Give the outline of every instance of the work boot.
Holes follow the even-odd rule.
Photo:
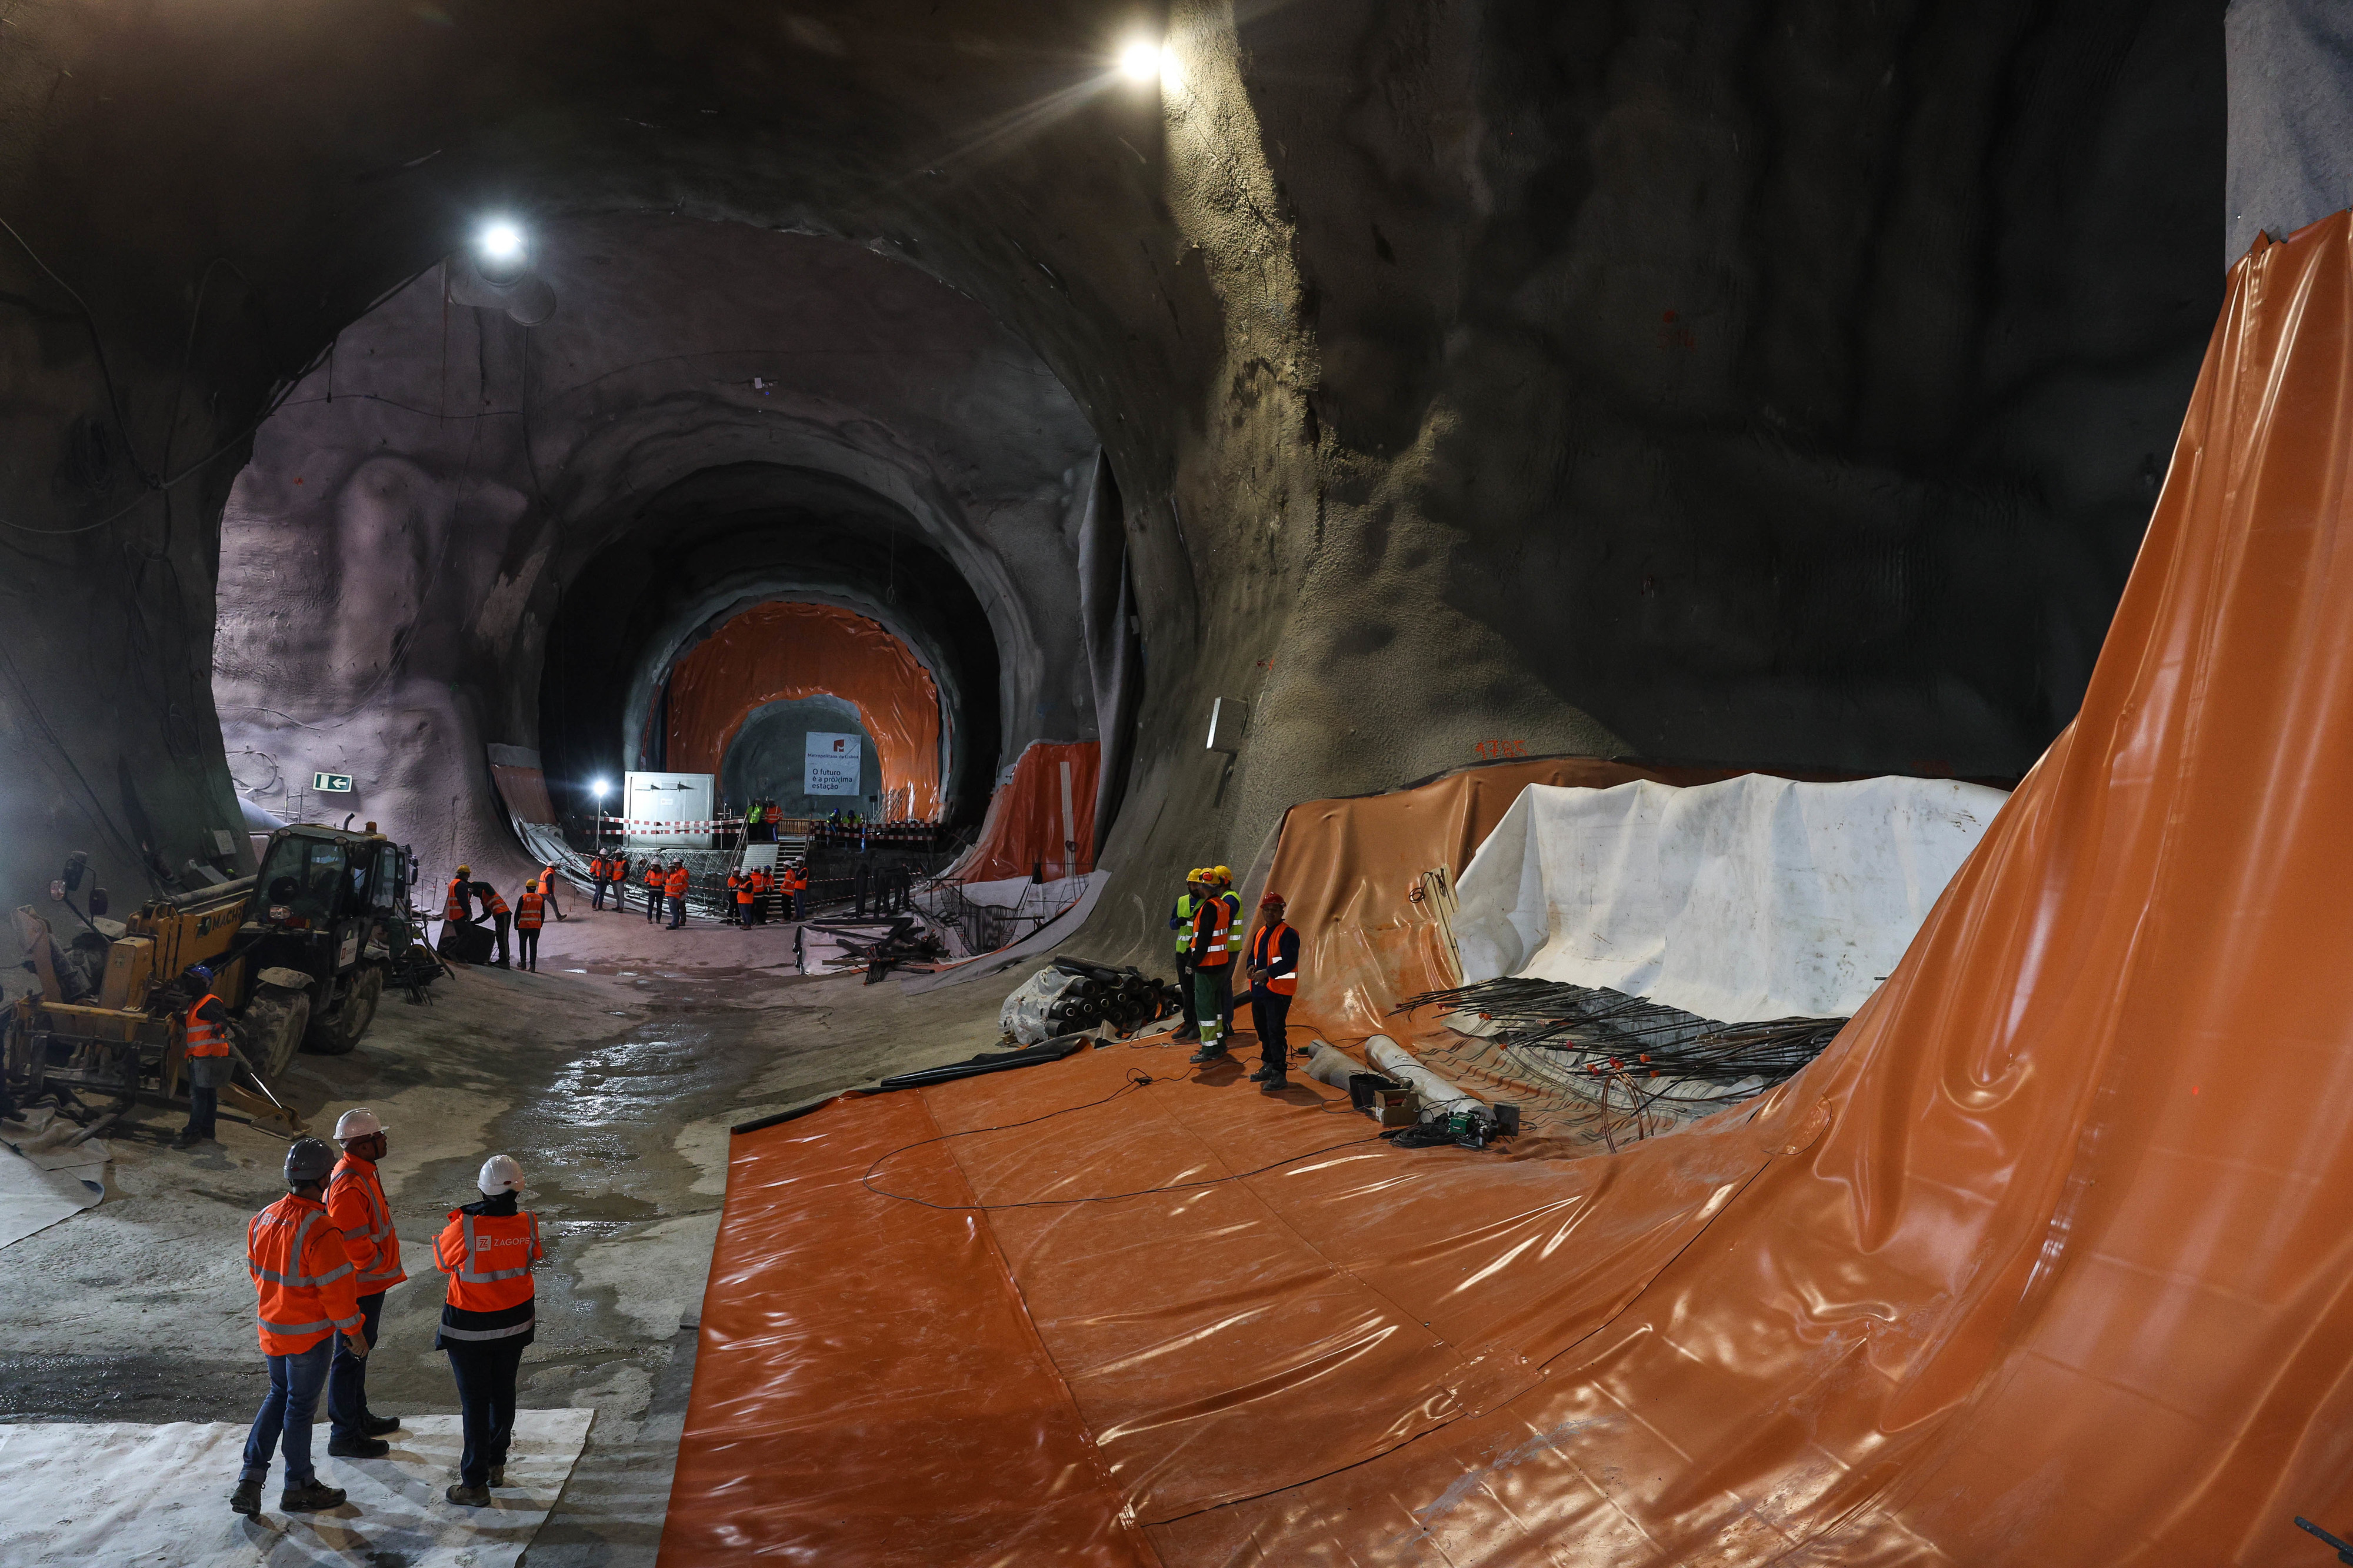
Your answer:
[[[331,1438],[326,1451],[331,1457],[342,1458],[381,1458],[389,1452],[390,1445],[382,1439],[365,1436],[346,1436],[339,1433]]]
[[[314,1478],[298,1486],[290,1486],[282,1490],[280,1500],[280,1510],[288,1512],[319,1511],[342,1507],[347,1499],[344,1489],[325,1486]]]
[[[488,1485],[492,1489],[503,1488],[505,1484],[505,1466],[502,1462],[491,1465],[488,1470]]]
[[[259,1480],[239,1480],[228,1501],[232,1510],[248,1517],[258,1517],[261,1511],[261,1498],[262,1483]]]
[[[362,1417],[361,1426],[368,1435],[377,1436],[399,1429],[402,1424],[398,1417],[368,1414]]]
[[[201,1141],[192,1130],[185,1129],[171,1142],[170,1148],[175,1151],[185,1151],[192,1148]]]
[[[1262,1065],[1259,1069],[1249,1075],[1249,1080],[1255,1082],[1263,1082],[1275,1075],[1274,1069]]]
[[[492,1500],[489,1489],[484,1486],[468,1486],[461,1483],[450,1485],[446,1490],[445,1497],[449,1502],[461,1506],[477,1508],[490,1506]]]
[[[1193,1064],[1212,1064],[1230,1059],[1228,1052],[1221,1047],[1213,1046],[1207,1046],[1192,1054],[1187,1060]]]
[[[1187,1042],[1198,1040],[1201,1037],[1198,1029],[1192,1028],[1183,1028],[1172,1033],[1171,1041]]]
[[[1261,1085],[1261,1093],[1268,1095],[1278,1095],[1286,1092],[1288,1086],[1286,1078],[1280,1073],[1270,1078]]]

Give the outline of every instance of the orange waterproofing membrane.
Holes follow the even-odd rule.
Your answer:
[[[2342,215],[2241,262],[2152,524],[2077,719],[2013,795],[1887,983],[1815,1065],[1758,1100],[1612,1156],[1566,1159],[1362,1144],[1191,1192],[974,1215],[875,1197],[857,1183],[868,1150],[942,1130],[1007,1124],[1115,1093],[1106,1105],[899,1155],[881,1184],[936,1200],[1049,1200],[1229,1173],[1364,1134],[1366,1123],[1229,1080],[1176,1080],[1174,1053],[1114,1047],[1033,1068],[885,1100],[839,1101],[804,1121],[739,1139],[662,1563],[673,1568],[792,1552],[829,1521],[828,1564],[1100,1560],[1126,1506],[1163,1564],[2322,1564],[2334,1554],[2291,1526],[2295,1512],[2341,1527],[2353,1510],[2353,1154],[2338,1110],[2353,1089],[2353,555],[2340,556],[2353,427],[2353,226]],[[825,1292],[864,1267],[928,1301],[1003,1301],[987,1229],[1052,1369],[984,1342],[876,1367],[838,1415],[821,1405],[899,1331]],[[1102,1470],[1071,1465],[1055,1379],[1073,1400]],[[1020,1543],[956,1527],[984,1507],[1030,1530]],[[893,1529],[835,1503],[887,1492]],[[1008,1414],[984,1439],[965,1420],[967,1400]],[[1134,1064],[1171,1079],[1116,1093]]]
[[[1097,742],[1034,742],[1020,753],[1011,780],[994,790],[978,840],[951,872],[957,881],[985,881],[1029,876],[1040,868],[1048,880],[1072,874],[1065,860],[1074,855],[1078,870],[1091,869],[1098,756]]]
[[[935,682],[905,644],[877,623],[834,605],[780,601],[760,604],[733,617],[677,663],[670,680],[668,759],[672,770],[715,773],[751,711],[769,702],[829,694],[853,705],[877,749],[883,790],[894,811],[925,821],[939,815],[941,710]]]

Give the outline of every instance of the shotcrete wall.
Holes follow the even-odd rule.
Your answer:
[[[1145,951],[1169,872],[1208,857],[1245,864],[1292,800],[1385,786],[1488,754],[1588,749],[1730,762],[2001,774],[2023,770],[2073,709],[2146,517],[2218,298],[2223,105],[2220,15],[2202,2],[1810,5],[1331,3],[1251,10],[901,3],[803,11],[542,0],[319,10],[227,0],[192,11],[18,8],[0,85],[20,110],[0,163],[0,210],[41,255],[5,261],[5,515],[19,558],[6,722],[46,778],[5,802],[0,845],[12,887],[124,812],[125,780],[171,848],[234,805],[203,682],[220,500],[274,380],[297,375],[382,293],[432,265],[487,210],[597,226],[644,214],[836,235],[892,254],[967,296],[1067,386],[1117,474],[1145,654],[1135,776],[1108,846],[1096,949]],[[533,707],[532,639],[563,576],[543,498],[656,458],[639,488],[680,482],[700,463],[648,440],[658,399],[690,395],[765,422],[748,390],[628,383],[596,407],[612,420],[577,453],[520,451],[496,418],[425,463],[348,453],[334,490],[365,551],[399,554],[381,519],[465,519],[414,641],[456,650],[411,709],[468,742],[512,738]],[[554,350],[453,326],[451,394],[505,409],[558,386]],[[1173,67],[1158,84],[1127,84],[1104,69],[1125,36],[1164,24]],[[1231,769],[1199,742],[1213,697],[1251,699],[1252,731]],[[281,613],[323,616],[343,595],[315,542]],[[626,295],[700,300],[709,278],[685,255]],[[263,452],[273,509],[289,499],[306,452]],[[344,679],[390,658],[381,637],[352,635]],[[167,429],[174,469],[220,451],[156,498]],[[1036,717],[1005,702],[1004,755]]]

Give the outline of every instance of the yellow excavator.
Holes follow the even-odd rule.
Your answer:
[[[284,1137],[308,1131],[275,1088],[298,1049],[340,1055],[354,1047],[373,1020],[392,958],[413,942],[407,896],[414,858],[369,824],[365,832],[309,825],[280,827],[267,843],[258,876],[151,899],[121,923],[120,936],[99,925],[108,909],[103,889],[91,889],[86,911],[72,902],[86,872],[87,856],[73,856],[48,893],[83,929],[67,933],[28,904],[15,911],[15,923],[39,988],[0,1015],[7,1028],[0,1055],[0,1090],[20,1106],[56,1094],[115,1098],[117,1113],[137,1100],[169,1103],[185,1100],[184,1016],[198,998],[185,977],[199,963],[213,971],[209,987],[231,1010],[231,1041],[248,1079],[222,1089],[222,1107]]]

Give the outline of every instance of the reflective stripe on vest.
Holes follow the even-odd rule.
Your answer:
[[[1252,967],[1268,968],[1281,960],[1281,936],[1290,929],[1285,923],[1279,922],[1271,927],[1261,925],[1253,937],[1250,962]],[[1293,973],[1271,976],[1264,984],[1269,991],[1277,994],[1295,994],[1298,978],[1294,969]]]
[[[1178,927],[1176,935],[1176,948],[1181,953],[1187,952],[1190,945],[1189,923],[1196,913],[1198,906],[1194,895],[1187,893],[1179,896],[1176,905],[1176,911],[1179,921],[1188,923]]]
[[[530,1276],[532,1262],[541,1250],[535,1216],[524,1211],[513,1215],[477,1215],[459,1210],[450,1215],[457,1224],[459,1257],[446,1257],[451,1238],[447,1228],[437,1247],[437,1261],[449,1276],[446,1303],[466,1312],[509,1310],[533,1300],[535,1293]],[[496,1260],[501,1248],[516,1247],[522,1253],[520,1264],[512,1268],[484,1267]]]
[[[263,1267],[254,1260],[252,1254],[259,1249],[252,1230],[269,1212],[265,1211],[248,1223],[248,1270],[255,1279],[293,1288],[318,1288],[355,1271],[348,1261],[322,1275],[287,1274]],[[308,1236],[312,1226],[327,1217],[322,1210],[306,1214],[297,1229],[288,1256],[290,1262],[299,1267]]]
[[[477,1215],[461,1215],[461,1231],[466,1253],[458,1278],[468,1283],[485,1283],[516,1278],[529,1273],[531,1252],[537,1249],[536,1216],[526,1213],[521,1215],[530,1223],[525,1260],[522,1267],[507,1269],[481,1271],[473,1268],[478,1245],[474,1229]]]
[[[1219,901],[1225,904],[1229,911],[1227,931],[1227,944],[1229,952],[1239,953],[1242,949],[1245,940],[1245,922],[1241,915],[1240,897],[1229,890],[1219,895]]]
[[[452,878],[445,900],[444,919],[450,921],[465,921],[468,917],[468,905],[466,896],[461,890],[465,885],[462,879]]]
[[[1209,933],[1209,941],[1197,962],[1202,967],[1214,967],[1229,963],[1232,954],[1227,940],[1231,910],[1220,898],[1211,897],[1203,900],[1193,920],[1196,937],[1206,928]]]
[[[493,891],[485,896],[484,900],[485,912],[492,916],[510,912],[509,906]]]
[[[670,872],[665,880],[665,886],[668,895],[673,897],[682,897],[687,890],[689,883],[689,873],[681,867]]]
[[[437,1332],[443,1340],[458,1340],[473,1342],[497,1340],[533,1331],[535,1326],[534,1318],[526,1318],[521,1321],[505,1327],[485,1330],[470,1330],[455,1328],[445,1322],[438,1327]]]
[[[356,1165],[340,1165],[330,1180],[330,1198],[332,1202],[336,1185],[357,1184],[369,1212],[372,1227],[344,1228],[343,1232],[347,1239],[365,1243],[370,1256],[381,1260],[386,1249],[385,1243],[394,1239],[395,1230],[380,1185],[372,1170],[364,1175]],[[399,1265],[396,1242],[389,1266],[357,1270],[359,1279],[364,1283],[406,1277]]]
[[[185,1023],[185,1055],[190,1058],[216,1058],[230,1055],[230,1046],[219,1026],[199,1016],[200,1011],[206,1005],[218,1001],[217,996],[208,994],[188,1011]]]
[[[519,898],[515,923],[519,930],[538,930],[543,923],[543,898],[537,890],[527,890]]]

